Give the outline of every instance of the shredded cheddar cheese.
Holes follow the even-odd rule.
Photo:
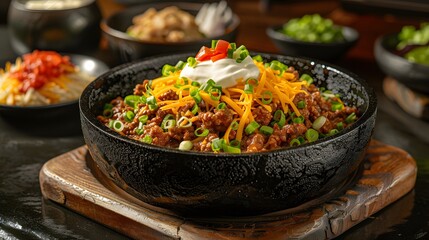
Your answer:
[[[252,112],[257,106],[261,106],[269,112],[274,112],[270,103],[280,104],[282,109],[286,114],[291,109],[297,116],[301,116],[300,112],[293,102],[293,100],[298,93],[307,93],[303,88],[307,83],[304,81],[299,81],[294,73],[288,72],[284,72],[280,75],[280,71],[271,69],[269,66],[264,66],[265,63],[254,61],[260,71],[260,75],[258,80],[254,87],[253,93],[247,93],[244,89],[244,82],[240,80],[236,86],[221,90],[220,96],[215,96],[199,87],[192,85],[192,79],[187,79],[187,82],[180,78],[180,70],[172,73],[168,76],[165,76],[154,79],[151,86],[151,94],[156,97],[159,105],[162,110],[172,110],[173,113],[177,113],[180,108],[190,103],[194,105],[196,100],[189,94],[193,91],[198,91],[198,95],[205,105],[207,111],[217,107],[221,102],[237,114],[238,127],[236,131],[235,139],[241,142],[246,126],[255,119]],[[178,96],[178,100],[167,100],[163,101],[159,100],[160,96],[170,90],[175,92]],[[230,139],[229,136],[232,130],[230,125],[222,138],[228,143]],[[199,118],[188,112],[187,115],[191,115],[190,122],[194,122]]]

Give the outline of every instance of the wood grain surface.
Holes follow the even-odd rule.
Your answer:
[[[413,188],[415,183],[417,170],[415,161],[408,153],[400,149],[372,140],[367,152],[363,174],[359,178],[356,183],[346,189],[343,194],[316,206],[306,208],[300,207],[293,211],[287,210],[259,216],[248,217],[198,218],[184,218],[171,212],[148,205],[128,195],[124,195],[119,189],[100,183],[87,166],[86,160],[89,156],[87,148],[83,146],[52,159],[45,163],[40,172],[40,185],[44,197],[60,204],[130,237],[137,239],[302,239],[327,239],[334,238],[403,196]]]

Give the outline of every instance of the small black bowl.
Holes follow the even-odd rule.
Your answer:
[[[282,33],[281,30],[284,26],[276,26],[267,28],[266,32],[277,48],[284,54],[292,56],[300,56],[324,60],[336,60],[342,56],[351,48],[356,44],[359,38],[359,33],[354,29],[346,26],[342,26],[343,30],[343,34],[345,38],[345,41],[329,43],[307,42],[297,40],[289,37]]]
[[[193,51],[197,52],[202,46],[210,46],[212,38],[205,38],[197,41],[177,42],[164,42],[160,43],[140,40],[130,36],[126,32],[127,28],[132,25],[132,21],[133,17],[146,11],[147,9],[152,8],[159,10],[169,6],[176,6],[182,10],[194,15],[196,15],[203,5],[203,3],[189,2],[150,2],[128,8],[109,17],[101,22],[101,28],[108,41],[109,48],[121,63],[125,63],[150,56]],[[212,39],[222,39],[231,42],[235,41],[238,31],[238,27],[240,23],[238,16],[234,14],[233,18],[226,31],[223,35],[216,37]]]
[[[28,121],[29,119],[40,122],[45,120],[50,121],[57,121],[79,115],[78,99],[68,102],[39,106],[13,106],[4,104],[0,104],[0,115],[8,120],[17,121]],[[106,64],[99,60],[88,56],[65,53],[61,55],[69,56],[72,63],[80,68],[81,71],[90,75],[96,77],[108,71],[110,69]],[[15,59],[8,59],[0,62],[1,66],[5,66],[6,61],[7,62],[15,63]]]
[[[396,34],[389,34],[391,35],[380,36],[376,41],[374,46],[375,58],[379,66],[384,73],[394,78],[405,85],[416,91],[421,92],[425,94],[429,94],[429,66],[421,64],[411,62],[397,53],[396,47],[399,42],[398,35]]]
[[[314,75],[316,85],[330,89],[335,93],[339,93],[346,104],[357,107],[362,114],[357,122],[336,135],[308,144],[297,147],[259,153],[221,154],[184,151],[147,144],[127,138],[110,129],[98,121],[97,117],[102,111],[104,104],[119,96],[123,97],[132,93],[135,84],[140,83],[145,79],[152,79],[160,75],[163,64],[173,64],[194,54],[189,53],[154,58],[119,66],[99,77],[86,88],[80,98],[80,107],[82,131],[93,161],[103,175],[113,183],[140,200],[153,205],[186,214],[226,215],[255,215],[294,207],[333,191],[357,172],[360,167],[374,128],[376,113],[376,97],[374,92],[365,81],[351,73],[324,63],[298,58],[275,55],[261,54],[265,61],[279,60],[289,66],[293,66],[301,73]]]
[[[16,54],[21,55],[36,50],[54,50],[60,52],[70,52],[84,54],[94,53],[99,47],[101,32],[99,25],[102,18],[96,0],[90,0],[74,1],[77,5],[67,5],[63,2],[63,7],[55,7],[45,8],[38,6],[28,6],[29,0],[12,0],[8,12],[8,24],[9,36],[12,47]],[[41,4],[48,1],[33,1],[31,2]]]

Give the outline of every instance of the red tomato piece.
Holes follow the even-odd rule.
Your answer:
[[[224,40],[218,40],[218,41],[215,48],[215,52],[218,53],[227,53],[229,46],[229,42],[228,42]]]
[[[218,61],[218,60],[223,59],[227,57],[227,54],[225,53],[221,53],[216,55],[215,55],[211,57],[211,61],[213,62]]]
[[[214,50],[205,46],[203,46],[199,51],[196,56],[195,58],[199,61],[203,61],[208,60],[214,55]]]

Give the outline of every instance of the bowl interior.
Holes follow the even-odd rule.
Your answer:
[[[99,77],[86,88],[81,96],[80,101],[81,110],[84,116],[93,124],[104,131],[104,130],[118,138],[129,141],[129,139],[116,133],[99,122],[96,117],[102,112],[104,104],[119,96],[124,97],[132,93],[136,84],[142,83],[144,79],[153,79],[160,76],[162,67],[165,64],[175,65],[177,61],[186,59],[195,53],[183,53],[170,56],[161,56],[143,61],[125,64],[115,67],[105,74]],[[357,107],[362,115],[358,121],[366,121],[374,109],[376,100],[375,95],[365,81],[341,68],[328,65],[319,61],[317,63],[313,60],[294,57],[257,53],[250,53],[253,55],[259,54],[263,57],[265,61],[279,60],[290,66],[294,66],[300,74],[306,73],[314,77],[314,82],[316,86],[331,90],[335,94],[340,94],[343,102],[347,105]],[[167,150],[182,154],[189,154],[189,153],[172,149]],[[355,128],[357,124],[353,124],[349,130]],[[131,141],[139,144],[148,145],[137,141]],[[157,146],[149,145],[150,147],[164,149]],[[191,155],[196,154],[211,154],[209,153],[191,153]]]
[[[148,44],[171,45],[179,45],[188,44],[196,42],[201,42],[201,40],[184,42],[177,42],[173,43],[169,42],[161,42],[163,43],[155,42],[145,41],[134,38],[130,36],[126,33],[127,29],[132,25],[132,19],[137,15],[141,14],[150,8],[155,8],[156,10],[160,10],[166,7],[171,6],[176,6],[185,11],[195,16],[203,5],[202,3],[188,2],[157,2],[151,3],[141,4],[137,6],[132,7],[113,15],[105,20],[105,25],[104,30],[102,26],[102,28],[106,33],[122,39]],[[237,27],[239,22],[238,18],[235,14],[233,20],[227,28],[227,32],[228,32]]]

